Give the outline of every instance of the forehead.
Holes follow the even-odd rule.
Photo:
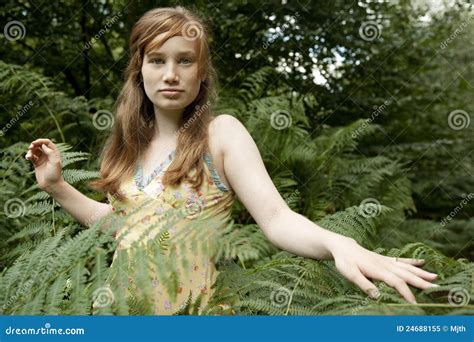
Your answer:
[[[157,46],[158,42],[162,41],[163,37],[166,33],[161,33],[153,39],[145,50],[147,54],[153,53],[174,54],[182,52],[190,52],[196,54],[197,52],[197,45],[196,41],[183,38],[183,36],[175,36],[171,37],[162,43],[162,45],[157,47],[151,48],[149,47]]]

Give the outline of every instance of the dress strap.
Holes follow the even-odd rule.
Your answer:
[[[152,172],[149,176],[145,177],[143,173],[143,169],[141,163],[141,158],[137,163],[134,177],[135,181],[137,187],[142,190],[150,184],[152,180],[153,180],[160,174],[161,174],[165,167],[169,165],[174,158],[176,154],[176,149],[175,149],[169,153],[165,160],[160,163]]]
[[[220,190],[224,192],[228,192],[230,191],[226,185],[222,182],[214,165],[213,160],[211,155],[207,150],[204,154],[204,159],[207,165],[211,175],[211,177],[215,184]]]

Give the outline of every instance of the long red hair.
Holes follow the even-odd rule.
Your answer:
[[[199,77],[203,80],[198,94],[194,101],[185,108],[181,119],[175,158],[165,173],[162,181],[164,185],[177,185],[186,179],[196,191],[202,183],[205,176],[202,157],[208,146],[208,126],[213,117],[211,106],[217,100],[216,87],[216,73],[211,61],[207,28],[203,20],[196,14],[182,7],[154,8],[147,12],[134,24],[129,41],[130,56],[125,75],[125,83],[116,101],[114,125],[101,153],[100,160],[100,179],[88,183],[89,187],[109,193],[119,200],[124,200],[123,194],[119,191],[120,185],[126,178],[133,175],[137,161],[151,142],[155,129],[155,118],[153,105],[145,93],[141,73],[141,69],[145,53],[160,46],[169,38],[183,34],[184,30],[191,30],[189,34],[197,34],[196,39],[198,50]],[[166,32],[162,40],[149,44],[158,35]],[[193,169],[197,170],[191,179],[189,172]]]

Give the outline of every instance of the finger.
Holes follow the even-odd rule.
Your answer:
[[[374,299],[378,298],[379,294],[379,291],[375,285],[370,281],[361,273],[359,269],[356,268],[347,278],[365,292],[370,297]]]
[[[31,148],[39,147],[43,144],[45,144],[49,147],[54,149],[55,148],[55,144],[49,139],[40,138],[33,141],[30,145]]]
[[[402,295],[404,299],[413,304],[417,304],[415,297],[404,280],[401,279],[401,278],[387,270],[388,275],[384,277],[383,281],[389,285],[390,286],[394,288]]]
[[[39,157],[35,155],[31,155],[31,154],[27,156],[24,157],[28,160],[32,162],[35,168],[39,166]]]
[[[27,155],[31,156],[32,155],[36,155],[37,157],[41,156],[41,155],[43,152],[41,148],[33,148],[35,149],[30,149],[27,151]]]
[[[39,138],[35,140],[30,144],[38,145],[39,144],[46,143],[50,144],[49,143],[53,144],[53,143],[50,139],[46,138]]]
[[[36,152],[28,151],[25,156],[25,159],[32,161],[34,161],[38,159],[40,157],[35,153]]]
[[[421,259],[405,258],[400,258],[401,257],[397,258],[394,258],[394,260],[397,259],[398,262],[401,262],[409,264],[416,266],[420,266],[425,264],[425,259]]]
[[[420,277],[425,279],[431,281],[435,280],[438,276],[437,274],[426,271],[410,264],[402,263],[396,263],[402,268],[406,269]]]
[[[40,165],[39,158],[40,157],[34,156],[33,157],[33,163],[35,167],[39,166]]]
[[[392,271],[406,282],[411,285],[424,290],[425,289],[433,287],[436,287],[436,284],[433,284],[421,278],[407,270],[400,267],[397,267]]]
[[[54,154],[54,150],[50,148],[45,144],[42,144],[40,148],[41,148],[41,149],[46,155],[51,156]]]
[[[38,158],[39,157],[33,154],[28,154],[24,157],[28,160],[32,161],[36,161]]]

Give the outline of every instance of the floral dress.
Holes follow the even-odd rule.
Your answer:
[[[161,181],[167,168],[175,157],[176,149],[161,164],[157,166],[150,176],[144,179],[142,170],[138,162],[134,177],[122,183],[120,189],[126,197],[126,201],[119,201],[108,193],[107,197],[115,212],[123,216],[128,215],[124,224],[118,231],[115,237],[119,240],[113,259],[115,261],[117,255],[120,251],[129,249],[137,243],[146,243],[164,236],[161,221],[165,222],[166,213],[172,211],[179,211],[181,215],[176,216],[170,228],[165,230],[171,237],[177,234],[185,227],[197,219],[203,220],[219,218],[218,222],[227,222],[230,217],[235,194],[232,189],[228,189],[221,181],[213,163],[210,153],[206,152],[204,156],[206,177],[198,191],[193,190],[188,182],[183,182],[177,186],[163,186]],[[213,292],[211,288],[217,278],[217,272],[212,258],[187,248],[188,268],[184,269],[178,285],[176,300],[173,301],[166,290],[166,286],[159,281],[158,277],[152,277],[154,315],[171,315],[183,308],[190,296],[194,300],[201,294],[201,301],[200,310],[206,305]],[[129,282],[133,284],[133,279],[129,277]],[[221,224],[216,229],[222,228]]]

